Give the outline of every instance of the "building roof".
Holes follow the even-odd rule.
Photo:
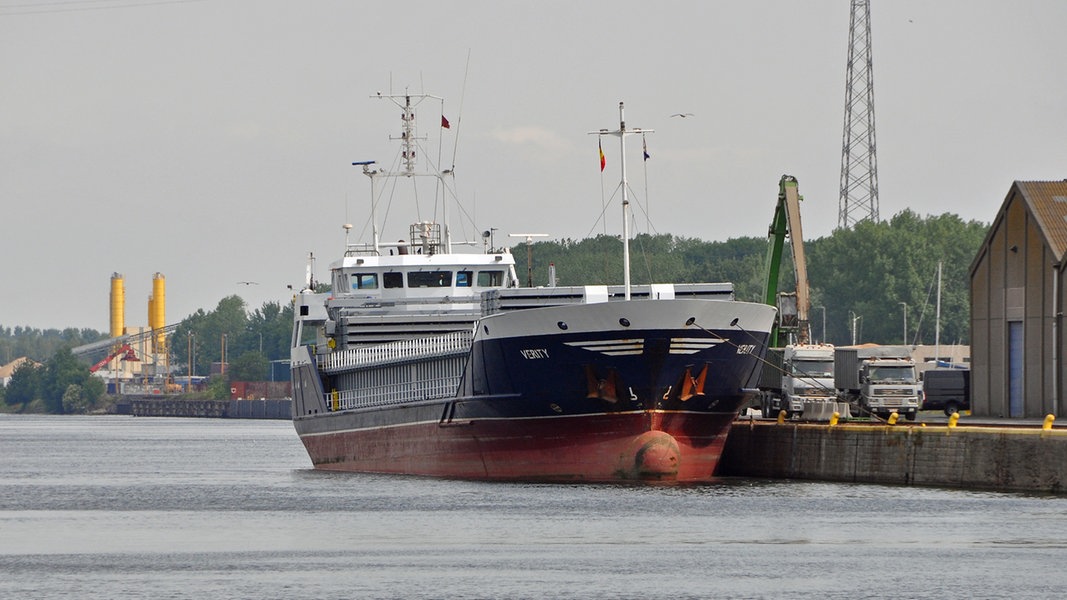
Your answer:
[[[1050,248],[1057,262],[1062,262],[1067,246],[1067,180],[1044,182],[1039,181],[1027,182],[1016,181],[1014,185],[1018,188],[1028,207]]]
[[[1065,266],[1064,259],[1067,252],[1067,179],[1058,181],[1014,181],[993,222],[980,249],[972,262],[970,271],[972,275],[980,262],[996,230],[996,224],[1004,219],[1009,205],[1016,197],[1021,198],[1029,214],[1033,216],[1034,223],[1041,232],[1045,243],[1062,270]]]

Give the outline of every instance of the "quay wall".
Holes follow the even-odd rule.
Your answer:
[[[120,406],[119,414],[131,414],[135,416],[170,417],[227,418],[260,419],[291,419],[291,399],[222,400],[187,399],[180,397],[169,397],[149,396],[129,399],[128,410]]]
[[[830,425],[811,423],[739,420],[730,431],[717,474],[726,476],[817,480],[847,482],[956,487],[960,488],[1061,493],[1067,493],[1067,431],[1060,429],[1043,430],[1039,424],[1035,427],[939,426],[859,424]]]

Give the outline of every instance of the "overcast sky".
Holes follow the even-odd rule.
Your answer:
[[[0,0],[0,254],[3,258],[0,326],[109,328],[110,275],[118,271],[126,276],[126,325],[147,325],[147,301],[155,271],[167,277],[167,321],[173,323],[234,293],[254,307],[291,297],[285,285],[302,283],[307,253],[319,256],[318,277],[344,247],[343,224],[365,222],[370,185],[351,162],[370,159],[388,162],[397,148],[387,138],[398,131],[397,110],[369,97],[377,91],[423,91],[445,98],[446,148],[456,145],[457,186],[480,230],[547,233],[553,238],[580,238],[602,232],[601,203],[618,182],[617,141],[604,139],[609,166],[601,178],[593,130],[618,127],[618,101],[625,101],[627,126],[655,129],[646,139],[652,159],[642,165],[639,139],[628,138],[630,183],[655,232],[712,240],[766,235],[782,173],[798,177],[806,239],[828,236],[837,225],[849,8],[848,0],[699,1],[361,2],[338,0]],[[871,1],[881,217],[888,218],[904,209],[990,222],[1013,181],[1067,178],[1067,79],[1064,74],[1067,1]],[[608,233],[621,230],[619,210],[611,209]]]

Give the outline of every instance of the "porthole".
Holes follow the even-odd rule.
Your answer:
[[[558,328],[562,330],[566,330],[568,329],[568,325],[563,321],[558,321],[557,324]]]
[[[629,320],[624,317],[619,319],[619,323],[624,327],[629,327],[631,324]]]

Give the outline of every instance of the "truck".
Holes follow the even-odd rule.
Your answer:
[[[923,395],[922,410],[942,410],[947,417],[962,410],[970,410],[970,370],[953,368],[947,369],[928,369],[923,375]]]
[[[798,344],[768,349],[766,359],[758,386],[758,393],[762,415],[767,418],[774,417],[784,410],[787,417],[801,416],[814,405],[832,405],[837,401],[833,380],[834,346],[827,344]],[[828,415],[833,412],[833,406],[828,406],[826,411],[810,411]]]
[[[915,363],[907,346],[892,346],[866,345],[836,348],[834,359],[834,383],[839,400],[849,403],[853,411],[861,415],[870,414],[884,419],[894,412],[900,414],[909,420],[915,420],[920,406],[921,387],[918,381]]]

